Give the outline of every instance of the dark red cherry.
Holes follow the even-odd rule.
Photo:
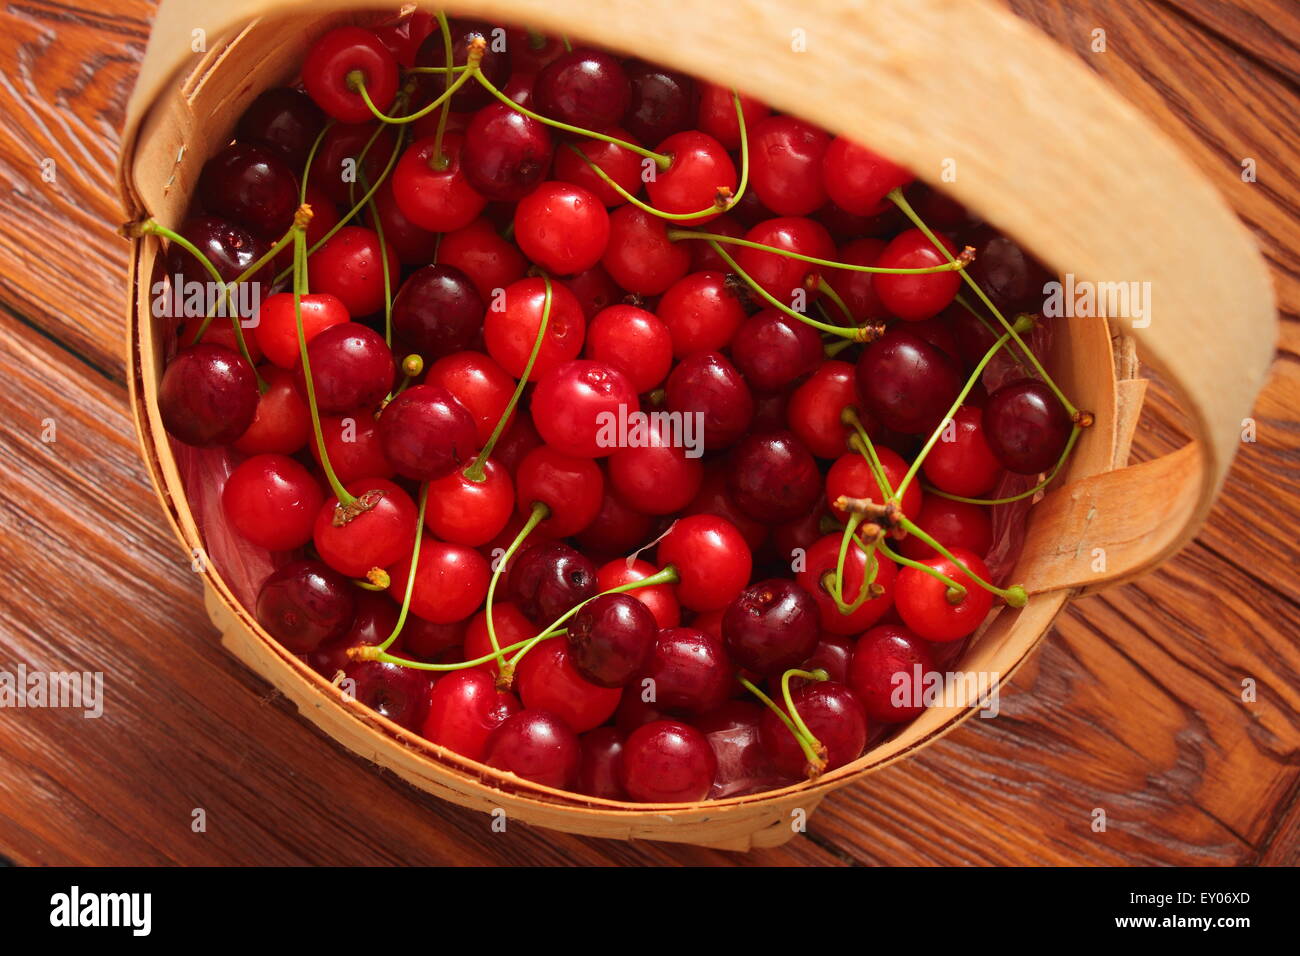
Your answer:
[[[687,627],[661,629],[652,645],[639,676],[631,686],[635,689],[645,686],[653,686],[655,705],[662,708],[683,710],[696,714],[707,712],[723,703],[731,694],[734,668],[720,639],[703,631]],[[653,681],[652,685],[642,685],[645,680]]]
[[[178,231],[180,235],[197,247],[208,259],[225,282],[233,282],[250,266],[269,250],[271,244],[242,227],[219,216],[210,215],[187,219]],[[184,283],[196,282],[204,284],[204,289],[213,278],[193,255],[176,243],[172,243],[168,249],[167,265],[170,276],[180,275]],[[261,290],[263,299],[269,288],[268,275],[260,273],[251,277],[252,281],[267,282]],[[218,318],[212,323],[229,325],[229,320]],[[251,338],[252,329],[244,329],[245,339]]]
[[[729,521],[713,515],[692,515],[678,520],[659,543],[657,557],[661,565],[674,565],[680,577],[676,594],[683,605],[697,611],[706,611],[726,607],[748,582],[752,567],[752,557],[744,537]]]
[[[829,134],[811,124],[791,116],[771,116],[759,122],[750,130],[751,184],[756,195],[768,209],[781,216],[802,216],[810,214],[825,205],[827,198],[822,175],[823,157],[831,140]]]
[[[812,455],[791,432],[753,433],[743,439],[731,452],[729,461],[728,488],[736,504],[747,514],[757,520],[773,523],[789,521],[806,514],[816,501],[821,491],[822,478]]]
[[[860,323],[885,320],[889,314],[881,303],[873,283],[876,276],[872,273],[842,269],[826,269],[823,273],[829,284],[845,303],[855,322]],[[874,238],[861,238],[841,245],[834,259],[847,264],[866,266],[875,266],[886,245],[883,240]]]
[[[517,556],[511,571],[507,598],[538,626],[546,626],[578,604],[597,594],[596,567],[588,558],[569,546],[559,542],[543,542]]]
[[[405,729],[414,731],[421,727],[428,712],[430,697],[430,680],[424,671],[389,662],[368,660],[351,662],[344,670],[346,679],[354,682],[353,691],[355,699]]]
[[[578,672],[589,681],[602,687],[622,687],[640,670],[657,633],[656,621],[645,604],[628,594],[605,594],[590,600],[570,621],[566,638],[569,646],[569,657]]]
[[[525,709],[507,718],[489,739],[484,760],[489,766],[508,771],[522,778],[544,786],[562,790],[571,790],[576,784],[580,760],[580,744],[577,735],[557,716],[544,711]]]
[[[625,70],[631,85],[631,101],[622,123],[631,134],[646,143],[659,143],[676,133],[695,127],[698,99],[694,81],[689,75],[672,71],[644,61],[636,60],[625,64]]]
[[[732,347],[732,355],[737,367],[754,389],[768,392],[778,390],[818,368],[825,360],[822,339],[814,328],[774,308],[766,308],[747,319],[737,332]]]
[[[619,422],[639,412],[639,401],[633,385],[621,371],[608,365],[590,360],[574,360],[557,367],[539,380],[531,401],[531,416],[542,438],[551,446],[568,455],[593,458],[611,455],[621,447]]]
[[[260,94],[241,116],[235,131],[235,139],[264,147],[273,151],[292,169],[302,169],[311,148],[325,123],[325,115],[306,92],[288,87],[273,87]]]
[[[632,732],[623,747],[623,787],[634,801],[648,803],[683,803],[700,801],[708,797],[717,769],[717,759],[708,741],[700,731],[689,725],[675,721],[661,720],[646,724]]]
[[[278,238],[289,228],[298,205],[298,191],[295,177],[287,165],[272,152],[251,144],[233,143],[223,149],[205,163],[199,181],[199,196],[205,208],[241,224],[262,237]]]
[[[331,680],[353,662],[347,653],[351,648],[381,644],[389,637],[398,622],[399,607],[385,594],[356,589],[354,593],[355,610],[352,624],[342,637],[322,645],[309,655],[309,662],[316,671]]]
[[[817,605],[811,596],[795,582],[786,579],[772,578],[750,585],[731,602],[722,619],[722,629],[728,652],[737,665],[763,676],[777,675],[803,662],[812,652],[817,643],[819,630]]]
[[[906,434],[923,434],[932,431],[943,418],[959,393],[963,384],[961,372],[950,358],[928,342],[904,328],[893,328],[865,349],[856,366],[857,392],[864,406],[887,427]]]
[[[617,58],[602,51],[579,49],[565,54],[549,64],[538,75],[534,89],[536,110],[549,118],[587,129],[599,129],[618,123],[627,111],[631,97],[631,89],[627,75]]]
[[[465,133],[465,143],[461,158],[462,167],[471,186],[492,201],[517,201],[525,196],[545,178],[550,168],[553,150],[551,137],[546,125],[499,102],[492,102],[477,112]]]
[[[347,579],[318,561],[296,560],[283,566],[271,574],[260,587],[256,603],[256,616],[259,624],[273,637],[292,653],[305,654],[312,652],[323,643],[343,637],[352,622],[355,608],[354,589]]]
[[[305,544],[311,537],[311,527],[324,499],[319,484],[306,468],[293,459],[281,454],[262,454],[246,459],[231,472],[222,490],[222,510],[234,530],[246,540],[259,547],[274,551],[292,550]]]
[[[1037,474],[1051,469],[1063,452],[1072,428],[1071,416],[1049,387],[1039,380],[1024,379],[1002,386],[989,396],[982,413],[984,436],[997,459],[1008,469],[1019,474]]]
[[[934,655],[930,645],[902,626],[891,624],[883,624],[869,630],[858,639],[850,661],[848,681],[869,719],[886,723],[904,722],[920,714],[925,708],[920,698],[925,682],[935,670]]]
[[[543,503],[549,510],[549,516],[538,525],[539,531],[555,537],[565,537],[579,533],[591,523],[599,512],[604,491],[604,480],[598,464],[588,458],[576,458],[544,445],[530,452],[519,465],[516,475],[516,496],[518,512],[529,515],[536,503]]]
[[[628,553],[650,541],[653,536],[654,521],[651,516],[629,506],[620,497],[607,487],[603,496],[600,511],[590,525],[577,536],[577,543],[584,552],[603,555]]]
[[[842,683],[849,683],[849,666],[856,642],[850,636],[821,633],[811,655],[798,668],[802,670],[811,671],[822,669],[828,673],[830,680]],[[796,678],[791,681],[791,687],[798,687],[807,682],[805,678]]]
[[[826,766],[817,772],[808,766],[807,757],[792,733],[772,710],[765,710],[760,727],[760,739],[778,771],[789,777],[815,776],[819,772],[831,771],[856,760],[865,748],[869,726],[861,703],[846,685],[828,681],[807,684],[791,693],[794,709],[812,734],[826,749]],[[783,702],[779,702],[782,710],[786,710]]]
[[[768,537],[768,525],[752,518],[737,506],[727,487],[727,464],[724,458],[715,458],[704,466],[704,473],[695,497],[684,509],[683,516],[701,514],[719,516],[731,523],[742,533],[752,552],[758,552]]]
[[[373,408],[386,397],[393,385],[396,369],[391,351],[380,334],[358,323],[345,323],[327,328],[314,337],[307,348],[312,381],[318,408],[324,413],[342,413],[352,410]],[[296,385],[305,397],[308,391],[304,370],[301,366],[296,373]]]
[[[396,396],[384,409],[378,420],[378,434],[385,456],[399,474],[421,481],[436,480],[466,464],[473,458],[478,444],[474,419],[446,388],[438,385],[421,384],[409,387]]]
[[[601,727],[583,734],[580,739],[581,749],[580,765],[576,787],[578,792],[595,797],[612,800],[627,800],[627,795],[622,782],[624,772],[622,756],[625,738],[624,733],[615,727]]]
[[[584,733],[608,721],[616,711],[622,692],[621,688],[601,686],[588,681],[575,667],[565,640],[549,639],[531,649],[520,662],[515,675],[519,695],[526,708],[543,710],[553,714],[578,733]]]
[[[304,87],[317,105],[334,119],[344,123],[360,123],[369,121],[373,115],[360,91],[362,84],[376,109],[385,113],[395,100],[399,81],[397,61],[374,32],[357,26],[341,26],[318,38],[310,48],[302,69]]]
[[[441,257],[436,254],[440,251],[438,234],[422,228],[410,221],[400,209],[393,191],[393,181],[390,176],[382,184],[373,199],[376,214],[383,231],[386,244],[390,246],[402,265],[420,265]],[[390,288],[395,290],[400,282],[400,276],[393,274],[390,278]]]
[[[671,411],[687,415],[701,413],[705,446],[707,450],[718,450],[734,444],[749,428],[754,414],[753,398],[744,379],[727,358],[718,352],[704,352],[690,355],[680,361],[669,376],[666,386],[665,406]]]
[[[450,30],[453,66],[466,66],[471,43],[479,37],[486,43],[480,62],[480,69],[486,79],[499,89],[506,83],[511,73],[511,54],[507,43],[500,42],[499,29],[483,21],[455,19],[450,22]],[[492,95],[476,81],[469,81],[450,98],[451,109],[460,112],[475,110],[493,101]],[[420,67],[446,67],[445,38],[440,30],[435,30],[421,44],[415,55],[415,66]],[[421,92],[426,99],[431,100],[445,91],[446,74],[423,74],[421,81]]]
[[[245,433],[254,418],[260,400],[254,370],[238,353],[217,345],[201,344],[180,352],[166,367],[158,388],[159,413],[168,435],[185,444],[203,447],[229,444]]]
[[[365,192],[360,186],[358,171],[364,172],[366,181],[373,185],[378,181],[396,146],[396,127],[385,126],[371,144],[374,127],[369,121],[355,124],[337,123],[327,129],[314,158],[308,177],[309,185],[320,190],[335,203],[351,205],[350,193],[359,198]],[[359,158],[364,150],[364,159]]]
[[[496,689],[494,676],[482,667],[449,672],[437,681],[430,696],[429,709],[421,731],[424,738],[470,759],[483,761],[490,736],[510,716],[519,711],[520,705],[514,694]]]
[[[601,140],[580,137],[575,141],[563,145],[555,152],[554,179],[576,184],[588,190],[608,207],[620,206],[628,201],[592,169],[592,165],[596,166],[627,193],[636,196],[642,189],[643,157],[625,147]],[[623,129],[613,127],[602,131],[613,138],[640,145],[636,138]]]
[[[1044,285],[1053,278],[1048,269],[1028,254],[1017,243],[985,224],[966,240],[975,250],[975,259],[969,268],[970,275],[999,309],[1013,319],[1012,313],[1040,311],[1045,294]]]
[[[385,569],[412,551],[416,530],[417,508],[410,496],[391,481],[374,478],[352,482],[345,490],[358,498],[354,508],[340,508],[337,497],[332,497],[319,506],[314,517],[313,540],[320,557],[335,570],[350,577],[363,578],[374,568]]]
[[[402,283],[392,306],[393,329],[399,338],[417,352],[428,364],[441,357],[466,348],[473,342],[482,326],[486,305],[469,277],[454,267],[436,264],[425,266],[415,271]]]

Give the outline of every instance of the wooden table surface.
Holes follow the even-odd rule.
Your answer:
[[[1074,603],[1005,695],[1000,719],[971,721],[932,748],[825,799],[806,834],[779,848],[742,855],[671,845],[606,842],[514,826],[492,834],[486,818],[431,799],[338,748],[222,650],[201,606],[199,583],[161,517],[141,463],[125,399],[123,305],[126,246],[112,231],[121,218],[112,182],[120,125],[153,13],[151,0],[94,3],[15,0],[0,11],[0,174],[5,202],[0,234],[0,672],[18,668],[105,672],[105,711],[96,721],[66,710],[0,710],[0,854],[19,864],[973,864],[977,863],[1294,864],[1300,862],[1300,611],[1297,482],[1300,471],[1300,157],[1295,130],[1300,127],[1300,8],[1291,0],[1011,0],[1014,8],[1078,54],[1176,139],[1226,195],[1258,238],[1275,272],[1284,323],[1272,377],[1255,410],[1259,441],[1244,445],[1211,522],[1200,539],[1162,570],[1137,584]],[[1178,407],[1156,389],[1134,446],[1144,458],[1179,444]],[[1257,161],[1258,182],[1242,183],[1241,160]],[[1106,810],[1107,832],[1091,830],[1094,808]],[[1089,50],[1097,28],[1106,30],[1107,52]],[[1240,700],[1244,678],[1258,689],[1255,703]],[[191,828],[195,808],[206,811],[206,833]]]

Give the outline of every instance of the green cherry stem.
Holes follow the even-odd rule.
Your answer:
[[[626,149],[645,158],[652,159],[660,171],[666,171],[671,164],[671,157],[605,134],[575,126],[543,116],[513,101],[501,91],[479,71],[476,75],[478,82],[493,96],[514,110],[545,125],[588,138],[601,140]]]
[[[436,128],[433,153],[434,168],[441,170],[446,169],[450,161],[444,154],[442,148],[450,112],[450,99],[453,94],[452,73],[447,72],[444,83],[444,94],[447,98],[439,116]],[[444,60],[448,67],[453,67],[453,47],[449,22],[445,12],[440,10],[437,16],[443,44]],[[462,78],[477,73],[482,58],[467,56],[466,70],[462,73]]]
[[[965,562],[956,557],[944,546],[905,516],[899,516],[900,527],[920,540],[957,566],[959,570],[986,590],[1003,599],[1005,603],[1013,607],[1023,607],[1027,600],[1026,590],[1019,584],[1004,589],[996,586],[974,573]]]
[[[430,103],[414,113],[401,116],[389,116],[378,109],[370,97],[361,74],[357,71],[353,89],[360,94],[375,118],[382,123],[392,125],[406,125],[418,120],[449,103],[452,96],[473,77],[478,74],[478,59],[481,59],[481,47],[477,48],[480,52],[475,56],[475,46],[470,47],[468,69],[457,77],[443,93]],[[446,120],[440,116],[440,127]],[[353,83],[351,74],[348,82]],[[441,142],[437,144],[440,153]]]
[[[989,310],[1029,360],[1044,383],[1048,386],[1072,417],[1078,413],[1078,409],[1072,404],[1056,384],[1010,322],[1005,317],[975,280],[963,270],[962,277],[981,301]],[[900,186],[886,195],[931,242],[939,252],[949,259],[953,258],[947,248],[923,221],[903,195]]]
[[[897,497],[893,491],[888,478],[870,437],[862,424],[856,409],[850,405],[841,410],[841,422],[855,430],[849,441],[851,447],[855,447],[866,459],[876,481],[887,499],[893,499]]]
[[[276,256],[293,242],[294,231],[292,225],[284,236],[273,245],[267,252],[238,275],[231,285],[237,286],[246,281],[254,274],[273,260]],[[191,345],[197,344],[205,333],[216,312],[215,306],[210,308],[203,322],[191,341]]]
[[[552,280],[547,276],[543,276],[545,291],[542,313],[536,338],[520,378],[512,395],[487,442],[481,451],[465,469],[463,473],[466,479],[478,483],[482,482],[486,479],[485,468],[488,460],[516,407],[529,378],[547,331],[552,305]]]
[[[995,499],[984,499],[964,497],[946,492],[928,485],[922,485],[927,494],[934,494],[946,499],[972,504],[990,506],[1010,503],[1031,497],[1046,488],[1053,480],[1063,466],[1083,429],[1077,423],[1073,428],[1061,455],[1042,481],[1023,492],[1007,497]]]
[[[837,558],[834,588],[827,588],[840,614],[847,616],[855,613],[872,595],[874,583],[879,571],[879,564],[875,557],[875,542],[864,544],[856,536],[856,530],[863,519],[861,515],[851,514],[844,529]],[[850,542],[863,547],[865,558],[864,569],[870,569],[866,572],[858,594],[852,603],[846,603],[843,591],[845,563]]]
[[[669,229],[666,234],[671,241],[698,240],[724,243],[753,249],[828,268],[865,273],[906,275],[922,275],[964,270],[967,263],[973,260],[973,250],[968,259],[958,258],[937,266],[910,268],[899,268],[868,266],[845,263],[805,255],[737,237],[686,229]]]
[[[855,318],[843,299],[832,287],[827,281],[824,276],[819,276],[818,279],[817,289],[832,302],[850,323],[856,322]]]
[[[535,528],[550,515],[550,507],[540,502],[534,502],[529,517],[514,539],[495,564],[487,592],[485,604],[485,615],[486,627],[494,658],[500,663],[498,685],[505,689],[509,688],[513,673],[506,670],[508,666],[496,635],[494,623],[493,606],[497,585],[504,570],[519,548]]]
[[[367,198],[366,203],[377,236],[383,277],[385,310],[385,342],[391,349],[392,341],[392,282],[383,225],[373,198]],[[363,170],[359,167],[358,174],[361,183],[370,195],[367,178]]]
[[[423,482],[420,489],[418,513],[415,529],[410,568],[408,574],[402,603],[398,619],[392,631],[383,643],[377,646],[378,653],[386,652],[401,633],[408,615],[413,592],[423,536],[424,521],[430,486],[430,482]]]
[[[303,372],[314,436],[322,467],[328,482],[340,505],[345,507],[354,504],[357,499],[344,488],[333,469],[325,446],[308,353],[301,308],[301,296],[307,293],[306,261],[307,257],[305,230],[311,214],[309,207],[302,207],[296,215],[294,228],[293,299],[296,330],[298,340],[300,361]]]
[[[926,564],[905,557],[891,549],[882,538],[878,543],[878,547],[886,557],[903,567],[910,567],[923,572],[939,580],[948,586],[950,603],[956,604],[965,597],[967,591],[966,587]]]
[[[309,176],[317,153],[326,135],[336,122],[330,118],[324,125],[316,137],[308,153],[300,181],[299,192],[300,205],[305,204]]]
[[[789,715],[765,693],[749,680],[743,676],[737,675],[737,681],[754,695],[778,717],[794,737],[800,746],[810,766],[816,767],[822,759],[810,742],[808,737],[799,729]]]
[[[490,653],[473,660],[446,664],[438,664],[415,661],[390,654],[386,652],[379,652],[375,646],[363,646],[349,650],[349,656],[354,659],[373,660],[396,664],[414,669],[437,672],[448,672],[467,669],[491,662],[498,659],[498,654]],[[563,636],[566,632],[560,631],[553,633],[546,633],[517,642],[501,649],[501,653],[505,654],[553,638]]]
[[[790,669],[783,673],[781,681],[782,696],[793,723],[809,742],[820,758],[813,765],[819,773],[826,766],[825,748],[802,719],[794,705],[790,688],[791,677],[798,677],[817,682],[829,680],[829,673],[823,669],[819,668],[812,671],[797,669]]]

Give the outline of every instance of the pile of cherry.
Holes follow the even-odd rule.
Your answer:
[[[896,692],[895,674],[928,673],[984,621],[996,599],[1021,607],[1025,591],[990,581],[991,507],[1034,494],[1051,480],[1090,417],[1068,403],[1024,342],[1042,303],[1044,270],[1012,242],[874,152],[745,96],[652,64],[522,31],[417,12],[377,26],[336,28],[312,44],[297,88],[270,89],[251,103],[230,143],[204,165],[191,217],[175,232],[149,220],[132,228],[168,239],[168,271],[186,281],[257,282],[267,294],[253,324],[211,309],[177,324],[177,351],[161,379],[158,410],[171,437],[190,446],[231,448],[235,465],[220,495],[226,524],[277,562],[256,599],[256,618],[283,645],[387,718],[455,752],[538,783],[604,798],[676,803],[779,786],[845,765],[924,706]],[[1002,349],[1024,373],[988,395],[980,375]],[[1026,476],[1021,494],[988,498],[1008,472]]]

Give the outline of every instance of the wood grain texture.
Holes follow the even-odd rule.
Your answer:
[[[110,171],[133,64],[142,51],[151,5],[141,0],[113,0],[110,14],[39,1],[8,6],[0,16],[0,97],[4,103],[0,166],[7,201],[0,233],[0,374],[5,382],[0,443],[0,667],[103,670],[107,697],[104,717],[89,721],[62,710],[0,710],[0,854],[20,863],[533,863],[566,865],[948,863],[1295,863],[1300,861],[1300,593],[1296,585],[1296,476],[1300,470],[1300,284],[1291,259],[1300,242],[1300,190],[1286,180],[1297,163],[1297,55],[1267,32],[1285,21],[1259,3],[1122,4],[1112,0],[1012,4],[1078,54],[1161,124],[1218,182],[1268,251],[1287,318],[1279,360],[1255,412],[1258,441],[1243,446],[1211,525],[1194,545],[1161,571],[1127,588],[1077,602],[1003,697],[1000,717],[970,722],[922,754],[826,798],[805,835],[778,849],[737,855],[687,847],[588,840],[518,827],[493,835],[482,817],[428,798],[339,750],[221,650],[203,612],[197,581],[156,511],[127,414],[120,355],[123,248],[111,232],[118,219]],[[1183,416],[1157,385],[1134,443],[1139,459],[1176,446]],[[1260,183],[1240,183],[1239,157],[1260,157]],[[1110,53],[1088,52],[1089,30],[1107,28]],[[56,158],[57,183],[40,180],[42,157]],[[191,811],[207,810],[207,833],[191,832]],[[1254,705],[1239,699],[1245,677],[1259,688]],[[57,441],[40,441],[46,418],[56,421]],[[1106,811],[1107,832],[1090,829],[1097,808]]]

